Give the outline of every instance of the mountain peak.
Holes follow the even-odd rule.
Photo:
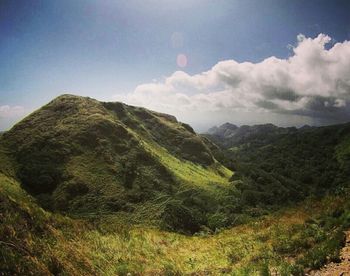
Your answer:
[[[223,124],[218,128],[221,128],[233,130],[237,129],[238,127],[237,125],[227,122]]]
[[[227,181],[226,175],[228,170],[215,160],[206,140],[197,135],[189,125],[178,122],[174,116],[116,102],[101,102],[88,97],[65,94],[56,98],[18,123],[9,131],[1,135],[1,144],[12,150],[14,159],[18,164],[18,176],[26,189],[34,195],[48,194],[52,201],[51,208],[70,212],[77,211],[82,212],[86,209],[107,210],[127,210],[136,204],[153,198],[159,193],[170,194],[177,190],[180,182],[195,183],[199,181],[198,185],[218,181]],[[82,203],[97,194],[102,194],[99,200],[92,201],[87,205]],[[176,169],[181,166],[181,170]]]

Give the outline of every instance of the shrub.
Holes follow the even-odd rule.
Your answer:
[[[208,227],[213,230],[214,230],[226,227],[228,224],[228,219],[226,214],[222,213],[216,213],[212,215],[209,215],[208,220]]]
[[[181,201],[177,200],[171,200],[166,206],[164,211],[162,215],[163,224],[166,229],[171,230],[177,231],[189,234],[192,234],[200,230],[200,225],[196,217],[192,213],[190,209],[183,205]]]

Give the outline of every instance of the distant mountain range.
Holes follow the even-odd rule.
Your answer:
[[[291,134],[295,133],[299,131],[304,131],[317,128],[306,125],[298,129],[295,127],[279,127],[272,124],[267,124],[253,125],[251,126],[247,125],[243,125],[239,127],[230,123],[226,123],[218,127],[214,126],[207,131],[207,134],[210,134],[213,139],[218,139],[215,141],[219,141],[219,143],[223,143],[227,146],[237,144],[245,143],[252,140],[261,139],[272,139],[278,135]]]
[[[242,181],[241,187],[243,195],[250,204],[278,204],[303,198],[309,195],[320,195],[346,187],[350,184],[350,123],[323,127],[315,127],[305,126],[298,129],[294,127],[283,128],[270,124],[237,127],[229,122],[218,127],[211,128],[204,136],[221,147],[225,154],[222,160],[236,172],[232,179]]]

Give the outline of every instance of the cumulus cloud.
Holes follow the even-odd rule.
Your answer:
[[[289,58],[282,59],[272,56],[258,63],[244,62],[240,63],[234,60],[220,61],[209,70],[192,76],[180,70],[160,82],[143,84],[136,87],[134,91],[123,96],[116,96],[115,99],[134,105],[138,105],[164,112],[172,113],[183,119],[195,124],[203,122],[209,119],[228,120],[240,123],[245,121],[245,115],[250,121],[259,122],[259,118],[271,119],[279,117],[282,121],[297,116],[303,118],[300,122],[308,122],[313,119],[326,122],[340,122],[348,120],[350,115],[350,40],[332,45],[332,39],[323,33],[314,38],[308,38],[301,34],[297,38],[296,46],[290,47],[292,54]]]

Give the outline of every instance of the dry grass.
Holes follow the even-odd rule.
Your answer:
[[[133,275],[184,275],[194,273],[194,275],[232,273],[254,275],[263,269],[263,265],[267,260],[269,265],[280,271],[288,271],[294,257],[278,253],[274,248],[277,238],[286,236],[293,230],[295,235],[302,237],[303,226],[305,221],[316,216],[322,212],[336,208],[343,205],[344,201],[338,198],[330,197],[320,201],[311,201],[292,209],[281,211],[273,215],[212,235],[187,236],[168,232],[145,226],[130,226],[117,218],[102,219],[96,224],[92,224],[85,221],[72,219],[47,212],[38,207],[33,198],[26,194],[15,180],[1,174],[1,195],[9,200],[6,206],[2,205],[2,218],[4,222],[1,231],[10,231],[12,235],[4,236],[3,242],[13,243],[15,247],[8,247],[2,250],[2,254],[7,254],[7,262],[20,260],[21,267],[18,268],[18,272],[25,272],[25,269],[40,273],[60,271],[68,275],[125,275],[129,273]],[[306,249],[300,248],[297,255],[303,255]],[[23,246],[23,250],[19,251],[15,248]],[[2,263],[3,269],[7,265]]]

